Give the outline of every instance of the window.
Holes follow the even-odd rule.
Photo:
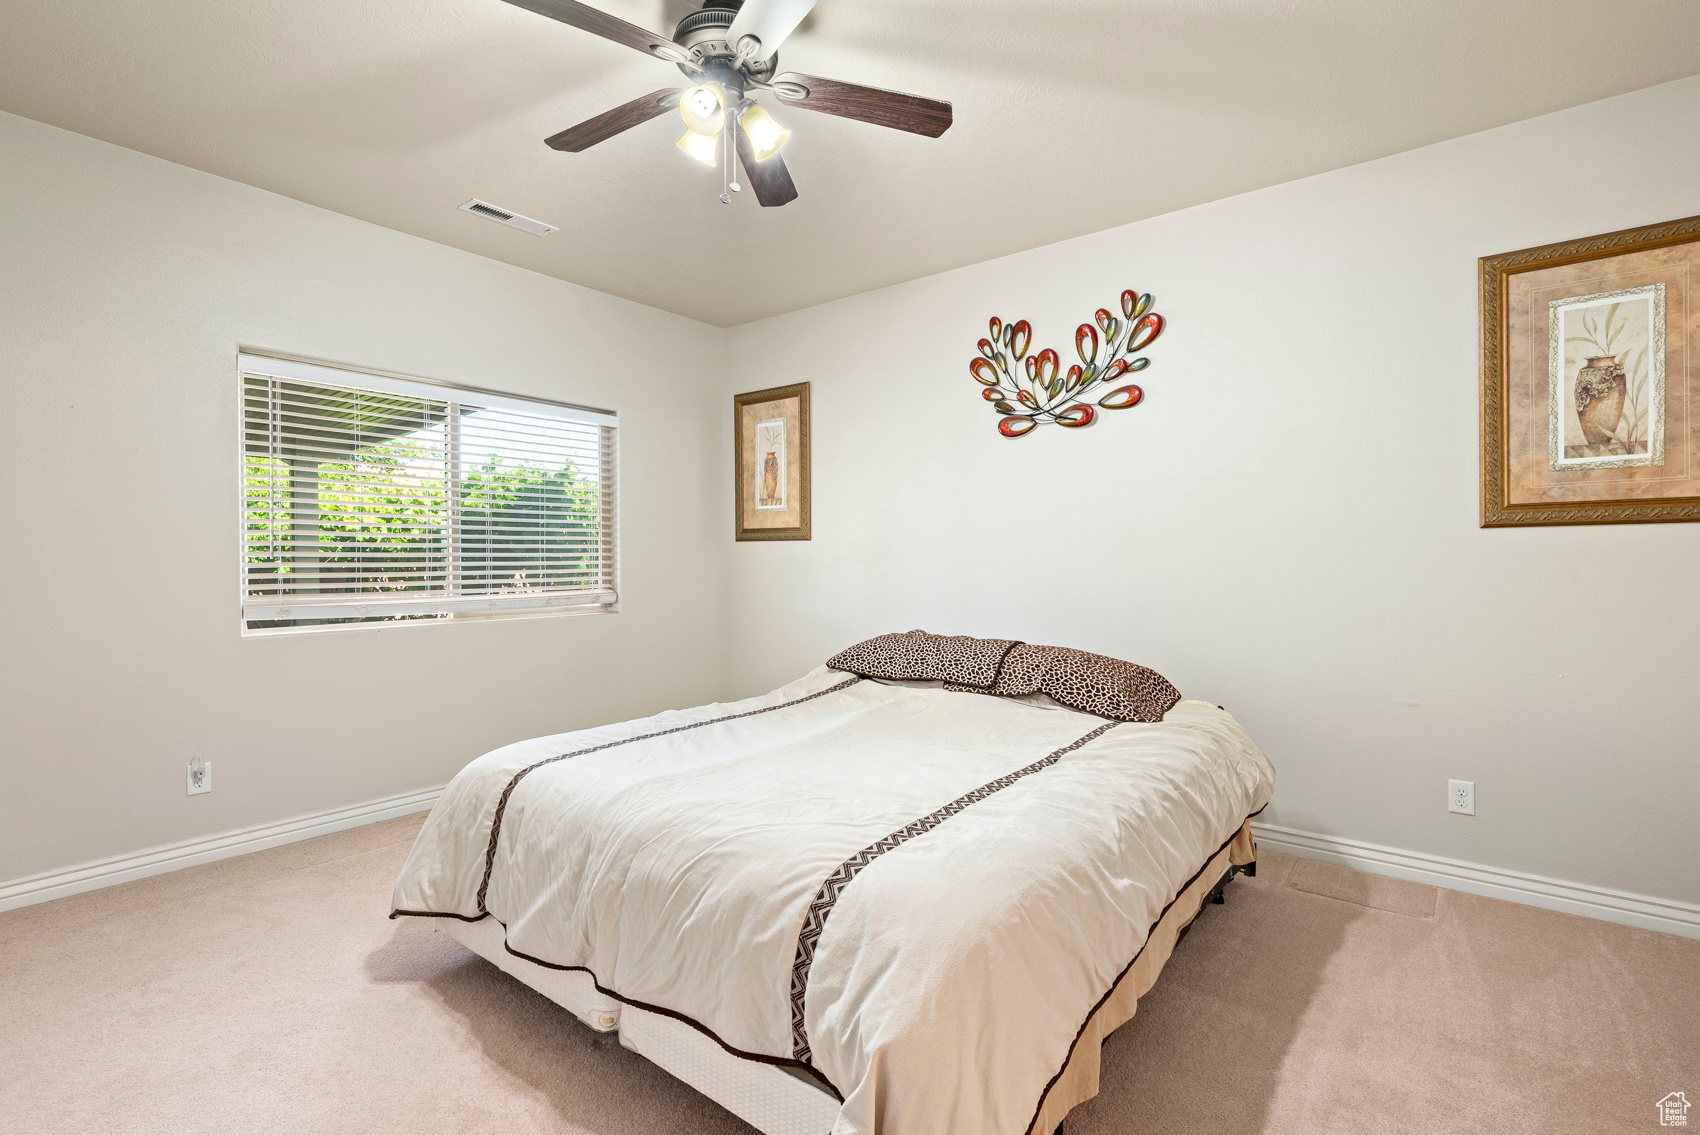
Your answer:
[[[247,631],[388,621],[460,619],[523,612],[609,609],[615,602],[615,416],[610,413],[245,354],[240,356],[243,427],[242,463],[243,523],[242,620]]]

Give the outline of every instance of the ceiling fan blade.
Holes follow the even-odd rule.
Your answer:
[[[748,183],[760,205],[764,207],[781,207],[799,196],[782,156],[775,154],[760,162],[754,160],[751,145],[743,130],[739,128],[734,130],[738,155]]]
[[[727,41],[735,49],[743,35],[753,35],[760,40],[761,46],[753,57],[758,60],[767,60],[815,6],[818,0],[745,0],[726,34]]]
[[[506,0],[511,4],[671,62],[679,62],[689,58],[689,53],[670,39],[629,23],[575,0]]]
[[[936,138],[943,134],[952,124],[952,106],[946,102],[844,82],[795,73],[787,73],[770,80],[775,96],[786,105],[844,117]]]
[[[546,144],[557,151],[580,152],[609,138],[661,115],[677,107],[682,88],[672,88],[654,92],[580,123],[546,139]]]

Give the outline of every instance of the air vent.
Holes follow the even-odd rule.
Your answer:
[[[542,236],[558,230],[558,227],[502,209],[487,202],[477,199],[471,199],[458,207],[463,210],[470,212],[538,236]]]

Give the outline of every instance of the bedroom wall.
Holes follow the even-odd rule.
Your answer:
[[[734,390],[810,380],[813,400],[813,541],[736,545],[730,574],[729,693],[747,695],[796,677],[854,640],[913,627],[1075,646],[1154,665],[1189,695],[1226,704],[1264,746],[1281,772],[1270,823],[1688,903],[1700,900],[1695,814],[1700,805],[1700,523],[1486,530],[1478,527],[1477,257],[1700,213],[1700,77],[733,329],[728,339]],[[1003,440],[966,367],[989,315],[1033,320],[1037,341],[1071,357],[1074,327],[1129,286],[1152,292],[1170,323],[1142,377],[1147,403],[1080,432],[1046,427],[1021,440]],[[1476,781],[1478,815],[1446,814],[1447,779]],[[722,480],[721,513],[730,526],[730,480]],[[729,479],[730,425],[720,438]]]
[[[0,379],[6,396],[0,422],[0,581],[9,600],[0,621],[0,882],[97,858],[439,785],[472,757],[508,741],[708,701],[718,692],[724,556],[716,515],[722,331],[24,119],[0,113]],[[237,398],[235,355],[240,344],[615,409],[622,415],[622,613],[241,638],[238,625]],[[194,755],[214,762],[213,792],[186,797],[184,765]]]

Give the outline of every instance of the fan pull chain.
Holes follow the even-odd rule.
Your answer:
[[[733,112],[730,105],[727,110],[723,132],[722,147],[724,159],[723,166],[723,191],[720,197],[721,202],[728,205],[732,203],[731,193],[740,191],[741,187],[733,177],[732,168],[736,126],[734,122]]]

